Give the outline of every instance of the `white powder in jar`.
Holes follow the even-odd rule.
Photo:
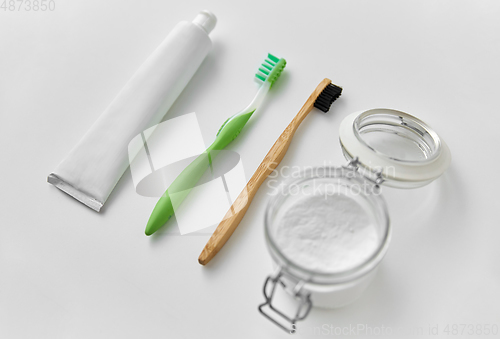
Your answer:
[[[293,262],[307,269],[330,273],[347,270],[360,264],[370,257],[375,251],[379,243],[379,237],[376,229],[366,211],[354,200],[342,194],[335,195],[307,196],[297,201],[288,208],[279,222],[276,232],[276,241],[283,254]]]

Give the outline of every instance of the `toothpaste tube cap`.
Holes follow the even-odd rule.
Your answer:
[[[208,34],[213,30],[216,24],[217,20],[216,16],[211,12],[207,10],[203,10],[197,15],[193,21],[193,23],[201,28]]]

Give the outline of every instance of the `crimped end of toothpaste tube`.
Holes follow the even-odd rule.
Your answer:
[[[98,212],[99,212],[103,205],[103,203],[90,196],[84,192],[81,191],[66,182],[55,174],[51,173],[47,178],[47,182],[53,185],[62,191],[66,193],[85,205]]]

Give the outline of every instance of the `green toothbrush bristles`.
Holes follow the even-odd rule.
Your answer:
[[[268,54],[268,58],[272,60],[273,62],[277,63],[280,59],[277,57],[269,53]]]
[[[267,58],[258,70],[259,72],[255,74],[257,79],[263,82],[268,81],[272,86],[277,79],[278,79],[286,65],[286,60],[282,58],[279,58],[269,53]]]

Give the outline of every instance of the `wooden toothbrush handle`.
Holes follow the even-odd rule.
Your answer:
[[[245,187],[234,202],[218,226],[205,246],[198,259],[200,265],[206,265],[219,251],[225,244],[239,224],[249,207],[258,189],[268,176],[279,164],[286,153],[297,128],[312,109],[317,98],[326,86],[331,83],[331,80],[325,78],[317,87],[311,95],[298,113],[276,141],[263,160]]]

